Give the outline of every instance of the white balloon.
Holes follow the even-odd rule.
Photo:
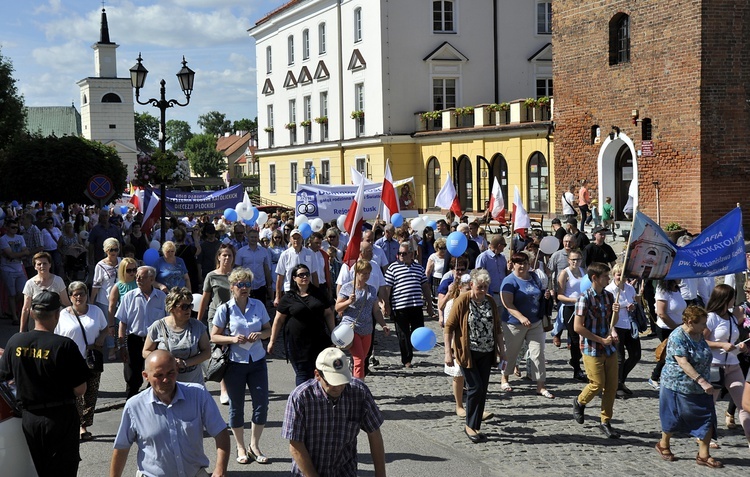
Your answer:
[[[235,210],[237,213],[239,218],[243,220],[246,220],[252,217],[252,212],[250,207],[243,203],[238,203],[235,208]]]
[[[155,240],[152,240],[150,244],[150,248],[158,251],[159,249],[160,251],[161,246],[160,242],[158,240],[154,239]]]
[[[82,241],[86,241],[88,239],[89,235],[90,234],[86,231],[84,230],[79,233],[79,236]]]
[[[350,323],[341,323],[332,331],[331,336],[331,340],[334,345],[340,348],[344,348],[348,347],[352,343],[354,336],[354,331]]]
[[[84,215],[83,218],[84,222],[87,223],[88,223],[90,219],[89,218],[89,217]]]
[[[195,293],[194,295],[193,293],[193,298],[192,305],[193,305],[192,309],[197,312],[200,309],[202,301],[203,296],[204,295]]]
[[[340,231],[344,231],[345,230],[344,228],[346,217],[346,215],[343,215],[343,214],[339,216],[337,220],[337,225]]]
[[[119,216],[123,215],[122,214],[119,207],[114,207],[113,209],[115,214]]]
[[[426,226],[426,222],[420,217],[418,217],[414,219],[413,218],[410,224],[412,230],[417,233],[421,235],[422,232]]]
[[[260,211],[259,212],[258,217],[256,220],[256,224],[260,226],[262,226],[266,223],[268,219],[268,215],[266,212]]]
[[[303,223],[308,223],[309,221],[306,215],[300,214],[301,215],[297,215],[295,219],[295,226],[298,227]]]
[[[425,223],[425,224],[429,222],[429,217],[428,215],[425,215],[421,216],[421,218]]]
[[[543,238],[540,242],[539,248],[542,253],[550,255],[559,249],[559,240],[554,236],[550,235]]]
[[[318,218],[313,218],[309,223],[313,232],[318,232],[323,229],[324,224],[322,219]]]

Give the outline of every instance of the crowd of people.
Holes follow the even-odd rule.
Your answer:
[[[377,476],[385,474],[379,411],[364,382],[375,360],[376,324],[386,335],[396,331],[401,364],[407,370],[416,366],[411,336],[433,318],[444,329],[445,371],[452,379],[450,393],[472,444],[487,441],[481,423],[494,416],[486,405],[492,367],[500,366],[500,391],[512,394],[517,378],[534,383],[539,399],[557,399],[547,384],[545,346],[568,347],[572,379],[586,383],[572,405],[573,420],[584,423],[586,406],[601,395],[600,430],[607,439],[621,436],[611,424],[616,399],[634,394],[625,383],[642,358],[637,312],[653,316],[653,333],[667,345],[648,382],[660,392],[661,439],[655,446],[661,457],[671,461],[670,438],[677,431],[686,431],[702,442],[696,461],[701,466],[721,467],[707,450],[716,445],[716,399],[723,388],[735,404],[726,411],[726,426],[735,426],[736,408],[750,446],[750,414],[741,407],[749,361],[744,342],[750,330],[750,304],[736,297],[737,284],[750,294],[750,284],[736,276],[715,287],[711,279],[634,283],[625,279],[616,253],[606,242],[610,224],[593,228],[590,239],[572,215],[552,221],[558,250],[546,255],[539,247],[545,234],[537,229],[513,236],[509,252],[504,235],[487,236],[477,222],[440,220],[420,231],[379,222],[365,225],[356,261],[343,262],[350,237],[333,222],[305,236],[292,215],[274,212],[262,227],[206,216],[171,217],[165,230],[144,231],[138,213],[75,206],[7,211],[0,238],[3,315],[17,323],[22,338],[11,339],[28,347],[31,339],[78,355],[39,369],[41,374],[71,366],[57,383],[69,391],[51,401],[37,392],[19,394],[29,413],[42,406],[29,433],[42,433],[50,402],[64,409],[68,425],[75,408],[77,441],[90,441],[101,369],[94,361],[122,361],[125,392],[128,400],[112,460],[113,475],[120,475],[132,444],[140,446],[138,469],[146,475],[165,445],[143,435],[163,436],[170,419],[191,415],[191,406],[200,404],[201,426],[216,439],[218,476],[231,455],[229,433],[220,425],[204,386],[204,368],[211,355],[212,344],[228,348],[228,362],[218,402],[227,405],[237,464],[271,462],[259,446],[269,409],[267,355],[284,355],[293,369],[295,389],[287,404],[282,435],[290,440],[294,476],[354,467],[356,475],[356,432],[342,430],[339,446],[318,442],[305,426],[321,426],[321,418],[335,421],[339,411],[321,411],[316,399],[346,402],[342,412],[360,409],[361,429],[367,432]],[[194,474],[209,464],[201,445],[191,442],[192,455],[180,464]],[[331,335],[337,326],[351,327],[352,338],[343,351],[333,347]],[[0,360],[0,376],[22,382],[17,360]],[[245,444],[245,394],[249,391],[252,406],[249,444]],[[468,246],[457,253],[446,240],[453,231],[464,235]],[[169,418],[160,407],[146,410],[149,401],[185,407]],[[159,259],[146,265],[147,250],[159,247]],[[72,339],[72,346],[50,337],[50,333]],[[34,460],[51,455],[34,448]],[[141,392],[145,379],[151,387]]]

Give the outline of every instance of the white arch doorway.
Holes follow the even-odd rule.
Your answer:
[[[600,207],[604,204],[606,197],[612,197],[612,203],[616,212],[616,217],[621,217],[628,195],[633,196],[633,210],[637,210],[638,200],[638,168],[636,151],[632,140],[622,132],[613,136],[606,135],[598,154],[598,192],[597,196]],[[627,193],[623,192],[623,188],[627,189]]]

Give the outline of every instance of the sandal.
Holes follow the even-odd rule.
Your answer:
[[[80,441],[89,441],[93,439],[93,436],[91,432],[87,431],[80,434]]]
[[[705,466],[711,468],[722,468],[724,467],[722,462],[713,458],[713,457],[709,456],[705,459],[700,457],[698,453],[696,456],[696,464],[701,466]]]
[[[709,446],[710,449],[721,449],[721,447],[718,441],[714,439],[711,439]],[[699,444],[701,443],[701,439],[696,438],[696,443]]]
[[[677,459],[675,457],[674,455],[669,447],[664,447],[666,448],[661,447],[660,442],[657,442],[655,446],[655,447],[657,451],[660,455],[663,460],[671,462]]]
[[[247,455],[243,456],[239,456],[236,458],[236,462],[239,464],[240,464],[244,465],[249,463],[249,459]]]
[[[545,398],[550,399],[554,399],[555,397],[554,395],[550,393],[547,389],[543,389],[545,390],[539,391],[536,394]]]
[[[504,392],[512,392],[513,390],[511,386],[508,382],[502,382],[500,386],[500,390]]]
[[[247,451],[248,455],[256,462],[260,464],[269,464],[270,462],[269,458],[268,458],[259,451],[257,454],[253,451],[249,445],[248,444]]]

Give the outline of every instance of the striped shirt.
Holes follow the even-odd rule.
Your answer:
[[[424,303],[422,291],[422,284],[427,282],[427,278],[423,267],[414,261],[408,266],[401,262],[394,262],[388,268],[385,274],[385,282],[387,286],[391,287],[391,309],[396,310],[412,307],[422,307]]]
[[[575,306],[575,315],[584,317],[584,327],[597,336],[604,338],[609,335],[610,325],[610,321],[613,313],[612,306],[614,302],[614,296],[608,291],[604,290],[598,295],[592,286],[584,293],[580,295]],[[593,357],[598,357],[609,356],[616,352],[616,347],[613,345],[605,346],[597,342],[591,341],[585,338],[581,337],[580,344],[581,351],[586,355]]]

